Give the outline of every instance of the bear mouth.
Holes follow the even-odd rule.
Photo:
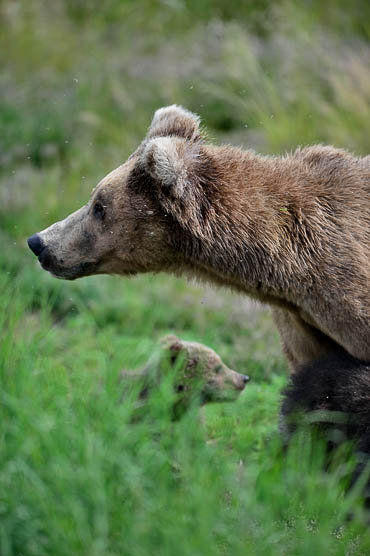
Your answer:
[[[78,265],[66,266],[59,261],[56,257],[49,252],[48,248],[45,248],[38,258],[40,264],[42,268],[50,273],[54,278],[69,280],[73,280],[91,275],[96,273],[97,264],[91,261],[79,263]]]
[[[207,385],[203,388],[200,395],[201,403],[203,405],[213,402],[232,402],[237,400],[242,392],[243,392],[245,387],[245,383],[237,387],[234,385],[230,385],[224,388],[210,387]]]

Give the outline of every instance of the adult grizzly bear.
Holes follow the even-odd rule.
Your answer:
[[[44,268],[58,278],[71,279],[102,273],[128,275],[144,272],[186,273],[243,292],[271,306],[291,368],[342,348],[360,359],[370,360],[370,157],[358,158],[342,150],[321,146],[303,148],[283,157],[264,156],[229,146],[207,145],[197,116],[178,106],[170,106],[156,111],[146,138],[126,162],[104,178],[95,189],[89,202],[64,220],[29,238],[28,243]]]

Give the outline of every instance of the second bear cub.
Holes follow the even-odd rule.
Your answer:
[[[343,443],[348,441],[353,443],[357,459],[357,464],[350,484],[354,484],[370,460],[370,365],[362,362],[348,355],[342,354],[323,359],[303,366],[296,373],[291,376],[289,384],[283,393],[283,401],[281,410],[282,430],[287,442],[302,423],[306,426],[323,436],[329,452]],[[366,505],[370,507],[370,479],[366,488]]]

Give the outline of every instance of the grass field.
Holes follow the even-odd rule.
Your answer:
[[[141,140],[156,108],[176,101],[201,114],[213,139],[278,154],[303,143],[326,142],[364,154],[370,151],[369,2],[264,2],[118,1],[1,1],[0,6],[0,343],[0,555],[96,555],[163,556],[181,555],[370,554],[370,532],[357,493],[344,497],[344,485],[352,464],[343,456],[329,472],[322,472],[322,447],[301,435],[286,456],[282,456],[278,428],[279,393],[286,381],[287,369],[268,310],[232,293],[165,276],[142,276],[130,280],[113,277],[93,277],[74,282],[59,282],[41,270],[24,243],[27,237],[82,205],[99,179],[128,156]],[[212,346],[230,367],[253,377],[237,403],[193,408],[178,424],[170,421],[171,394],[167,383],[150,399],[146,418],[132,425],[133,395],[121,402],[119,370],[139,367],[147,359],[161,336],[168,332]]]

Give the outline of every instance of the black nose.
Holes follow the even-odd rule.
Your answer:
[[[244,383],[247,383],[250,379],[251,378],[247,375],[243,375],[243,379]]]
[[[33,252],[36,256],[39,256],[45,247],[41,238],[39,234],[36,233],[29,238],[28,238],[27,242],[29,247]]]

